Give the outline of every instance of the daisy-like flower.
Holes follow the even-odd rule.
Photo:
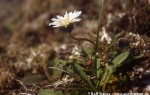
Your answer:
[[[77,22],[81,20],[80,18],[76,18],[83,12],[79,11],[76,11],[67,13],[67,10],[64,16],[65,17],[57,15],[56,17],[58,18],[54,18],[50,19],[54,22],[50,23],[49,22],[49,26],[53,25],[51,26],[55,27],[66,27],[71,24],[75,22]]]

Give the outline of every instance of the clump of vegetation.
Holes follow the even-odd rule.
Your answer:
[[[116,0],[112,2],[112,0],[100,0],[99,4],[97,0],[56,0],[35,0],[0,0],[0,17],[1,21],[0,28],[0,73],[0,95],[24,95],[22,94],[40,95],[90,95],[106,93],[116,93],[123,92],[140,93],[149,92],[150,74],[150,55],[149,48],[150,50],[149,25],[149,0]],[[56,14],[65,14],[64,16],[57,16],[54,18]],[[66,12],[66,11],[79,10],[81,11]],[[53,22],[50,22],[51,17]]]
[[[58,65],[57,67],[49,67],[50,69],[54,69],[62,72],[64,74],[58,78],[60,79],[60,80],[50,85],[45,86],[53,89],[49,90],[51,89],[41,90],[39,91],[39,95],[43,95],[45,93],[49,94],[62,95],[87,95],[89,91],[95,93],[100,92],[104,93],[109,92],[115,92],[117,88],[117,92],[125,92],[129,90],[126,87],[128,83],[127,75],[122,75],[116,74],[116,70],[121,67],[128,64],[132,61],[144,57],[144,54],[132,54],[130,48],[129,50],[130,45],[128,44],[131,44],[127,41],[123,43],[119,42],[121,40],[126,40],[125,38],[121,38],[121,37],[124,33],[125,32],[121,32],[117,34],[116,34],[112,41],[108,40],[108,36],[105,31],[101,38],[103,37],[105,38],[105,42],[103,42],[99,43],[99,33],[100,25],[97,32],[97,34],[96,43],[91,40],[86,38],[76,38],[70,33],[73,31],[74,27],[74,23],[81,20],[81,19],[77,18],[81,13],[81,11],[74,11],[73,13],[71,12],[65,14],[64,17],[58,15],[57,18],[53,18],[52,21],[55,21],[49,24],[50,25],[54,25],[54,27],[61,27],[62,30],[71,34],[69,35],[75,40],[83,41],[87,41],[91,43],[94,47],[92,48],[81,47],[80,51],[77,47],[74,51],[73,49],[70,59],[66,60],[61,60]],[[100,24],[101,16],[102,16],[103,4],[101,3],[99,22],[99,24]]]

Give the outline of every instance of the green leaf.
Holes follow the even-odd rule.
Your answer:
[[[45,90],[40,90],[38,94],[39,95],[65,95],[60,92],[62,91],[55,91],[52,89],[43,89]]]
[[[71,65],[73,68],[74,73],[75,73],[79,76],[80,76],[83,81],[89,86],[90,86],[90,87],[93,91],[97,91],[96,90],[88,78],[86,74],[83,70],[81,66],[75,63],[71,63]]]
[[[113,72],[114,70],[112,66],[106,66],[105,69],[103,76],[101,80],[100,85],[104,85],[102,84],[106,83],[106,80],[107,82],[110,76]]]
[[[144,54],[138,54],[140,55],[132,56],[127,60],[127,64],[128,63],[130,62],[141,58],[144,57]]]
[[[54,51],[52,51],[49,56],[46,62],[46,70],[47,76],[50,76],[51,78],[51,80],[59,78],[57,77],[60,76],[62,72],[61,71],[49,68],[50,67],[56,67],[60,69],[63,69],[63,66],[66,64],[61,64],[59,63],[58,54]]]
[[[94,68],[96,77],[95,84],[96,82],[95,87],[97,88],[99,84],[99,77],[101,72],[100,65],[100,58],[95,57]]]
[[[113,65],[107,66],[106,65],[105,71],[101,80],[100,85],[104,85],[102,87],[102,92],[105,92],[105,87],[109,79],[112,74],[116,69],[118,67],[122,66],[123,64],[122,63],[128,58],[129,54],[129,52],[124,52],[119,55],[112,61]]]
[[[69,85],[65,87],[67,90],[79,90],[77,91],[82,90],[90,90],[90,89],[85,87],[83,88],[82,86],[74,85]]]
[[[91,58],[91,53],[92,55],[93,51],[92,49],[83,47],[82,49],[83,53],[86,58]]]
[[[120,32],[114,36],[116,37],[114,38],[117,38],[123,35],[124,33],[124,31]]]
[[[106,66],[104,74],[102,80],[101,79],[100,85],[104,84],[103,85],[102,90],[103,94],[105,92],[105,88],[108,81],[110,77],[115,70],[112,66]]]
[[[100,58],[97,58],[96,56],[94,64],[95,66],[94,67],[96,78],[99,78],[101,72],[100,65]]]
[[[121,36],[125,33],[124,32],[123,30],[122,32],[120,32],[117,34],[115,36],[112,42],[108,45],[107,50],[108,50],[116,43],[120,36]]]
[[[113,63],[113,67],[117,68],[118,67],[122,66],[124,64],[120,64],[122,63],[128,58],[129,54],[129,52],[124,52],[122,53],[115,58],[112,62]]]
[[[25,77],[23,80],[25,85],[28,86],[36,84],[38,84],[44,81],[44,79],[39,75],[30,75],[32,76]]]
[[[136,56],[133,56],[132,60],[133,59],[134,60],[144,57],[144,54],[140,54]]]

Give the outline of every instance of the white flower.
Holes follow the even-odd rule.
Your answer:
[[[73,49],[71,53],[73,55],[69,56],[69,59],[73,59],[74,58],[82,56],[81,55],[81,49],[76,45]]]
[[[109,45],[112,40],[111,38],[106,31],[106,30],[103,26],[102,28],[102,32],[100,32],[101,39],[99,39],[103,42],[105,39]]]
[[[53,27],[67,27],[69,24],[80,21],[82,19],[76,18],[83,12],[79,11],[76,11],[67,13],[67,10],[64,16],[65,17],[57,15],[56,17],[58,18],[54,18],[50,19],[54,22],[50,23],[49,22],[49,26],[53,25]]]

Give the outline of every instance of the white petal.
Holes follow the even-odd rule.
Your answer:
[[[49,27],[50,26],[53,24],[49,23]]]
[[[81,11],[78,12],[72,15],[74,15],[74,17],[78,17],[81,13]]]
[[[76,22],[82,20],[78,18],[76,18],[72,20],[72,22]]]
[[[54,22],[50,23],[49,22],[49,26],[53,25],[53,27],[55,27],[66,26],[70,24],[81,20],[82,19],[77,18],[81,13],[81,11],[78,11],[74,10],[76,11],[67,13],[67,10],[64,16],[61,16],[57,15],[56,18],[54,18],[50,19]]]
[[[61,16],[57,15],[57,17],[59,20],[63,20],[64,18]]]
[[[58,19],[54,18],[50,19],[53,21],[58,21]]]

